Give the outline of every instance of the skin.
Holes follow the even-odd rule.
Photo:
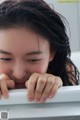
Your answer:
[[[8,28],[10,29],[6,29],[0,30],[0,97],[2,96],[6,98],[9,97],[8,90],[11,89],[27,88],[27,96],[30,101],[36,100],[34,101],[39,102],[45,102],[47,98],[52,98],[56,93],[59,87],[62,86],[62,81],[60,77],[49,74],[46,73],[49,63],[53,58],[54,60],[55,52],[51,53],[50,50],[50,46],[48,41],[44,38],[36,33],[35,33],[29,29],[23,28]]]

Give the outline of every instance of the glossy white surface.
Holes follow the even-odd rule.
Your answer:
[[[30,119],[28,118],[33,119],[46,118],[47,116],[47,118],[64,117],[75,116],[73,117],[78,116],[80,116],[80,86],[73,86],[71,87],[63,87],[59,89],[56,95],[53,99],[49,99],[46,103],[41,103],[29,102],[26,96],[27,92],[25,89],[21,90],[22,89],[18,90],[10,90],[9,93],[10,96],[9,99],[4,99],[3,97],[0,101],[0,113],[1,111],[5,111],[9,112],[9,117],[11,120],[14,119],[21,119],[23,120],[23,118],[26,119]]]
[[[50,99],[47,100],[47,103],[51,103],[66,102],[73,102],[77,101],[75,102],[80,101],[80,94],[79,96],[80,92],[80,86],[67,86],[69,87],[64,87],[60,88],[54,98]],[[29,102],[27,98],[27,90],[25,89],[17,89],[15,90],[10,90],[9,93],[9,98],[8,99],[4,99],[2,96],[2,99],[0,101],[0,106],[3,105],[9,105],[18,104],[16,105],[21,104],[32,104],[36,102]]]
[[[78,52],[72,52],[71,57],[71,59],[78,69],[80,73],[80,51]]]

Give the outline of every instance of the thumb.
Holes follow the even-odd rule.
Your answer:
[[[12,80],[8,80],[6,81],[8,88],[14,89],[15,87],[15,82]]]
[[[25,83],[26,88],[28,88],[28,79]]]

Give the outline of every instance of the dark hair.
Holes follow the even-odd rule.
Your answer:
[[[62,81],[63,81],[63,85],[67,86],[68,85],[73,85],[72,83],[73,81],[76,85],[78,84],[79,74],[78,70],[77,69],[70,59],[71,49],[70,51],[69,39],[66,33],[66,30],[65,25],[63,21],[65,21],[65,18],[54,10],[52,9],[51,8],[47,3],[42,0],[6,0],[0,4],[0,29],[5,29],[13,27],[18,27],[22,26],[31,28],[31,29],[40,34],[48,40],[50,44],[51,51],[55,50],[56,52],[56,54],[54,58],[50,63],[48,67],[48,68],[47,72],[57,76],[61,77]],[[73,71],[68,72],[66,68],[67,65],[72,66],[70,65],[74,66],[75,70],[75,74],[73,76]],[[70,80],[71,78],[71,82]]]

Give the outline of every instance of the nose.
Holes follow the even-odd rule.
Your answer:
[[[14,78],[19,79],[24,79],[25,75],[25,73],[18,72],[14,72],[13,74]]]
[[[13,71],[13,74],[14,78],[19,79],[23,79],[24,78],[26,74],[25,69],[22,65],[19,65],[15,66],[15,67]]]

